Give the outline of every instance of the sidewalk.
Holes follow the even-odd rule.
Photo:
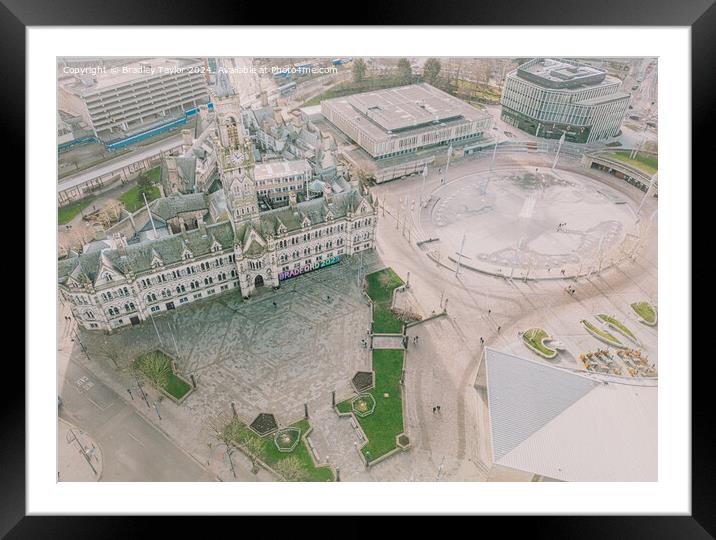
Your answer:
[[[88,482],[97,481],[101,478],[103,462],[101,450],[96,442],[86,433],[63,419],[58,418],[58,481],[73,482]]]

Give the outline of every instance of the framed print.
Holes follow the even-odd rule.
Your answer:
[[[423,6],[383,7],[381,26],[243,26],[266,8],[5,5],[3,40],[10,77],[5,88],[9,123],[26,113],[28,268],[26,394],[8,401],[2,531],[18,537],[39,535],[63,518],[38,516],[356,514],[586,516],[540,518],[549,523],[549,536],[708,537],[715,529],[704,385],[709,375],[691,358],[691,162],[704,161],[712,83],[714,9],[708,1],[679,7],[582,3],[481,11],[465,4],[429,14]]]

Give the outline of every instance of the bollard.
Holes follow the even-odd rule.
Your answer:
[[[192,383],[193,388],[196,389],[196,382],[193,374],[190,374],[190,378]]]

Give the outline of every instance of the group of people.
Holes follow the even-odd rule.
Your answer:
[[[442,412],[441,411],[441,409],[440,405],[437,405],[433,406],[433,414]]]
[[[564,222],[557,225],[556,231],[558,232],[563,229],[566,225],[566,222]]]
[[[568,295],[569,293],[572,297],[573,296],[576,290],[574,286],[572,285],[570,285],[567,289]]]

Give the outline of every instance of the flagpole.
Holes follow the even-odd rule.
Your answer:
[[[565,139],[566,133],[566,131],[562,131],[564,132],[560,138],[559,143],[554,162],[553,161],[552,169],[554,170],[558,161],[558,160],[562,145]]]
[[[427,172],[427,164],[425,164],[423,171],[423,175],[422,173],[423,178],[420,196],[420,205],[422,208],[423,202],[424,192],[426,180]]]

